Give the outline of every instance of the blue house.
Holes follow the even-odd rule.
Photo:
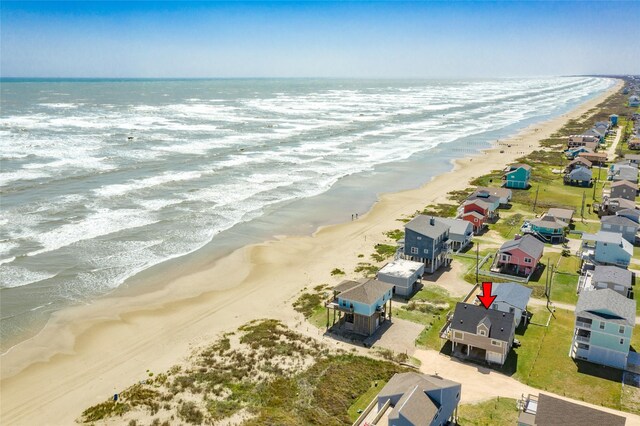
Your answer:
[[[529,180],[531,176],[531,166],[524,164],[515,164],[506,168],[504,172],[503,178],[504,182],[504,186],[508,188],[523,189],[527,189],[529,186]]]
[[[584,233],[582,236],[583,244],[581,250],[581,256],[584,261],[598,265],[612,265],[627,268],[633,255],[633,247],[620,233],[608,232],[600,230],[595,234]]]
[[[569,225],[563,221],[556,218],[551,215],[546,214],[538,219],[533,220],[523,225],[522,231],[533,235],[544,242],[553,244],[562,243],[565,239],[565,230]]]
[[[592,170],[586,167],[578,166],[572,170],[564,176],[564,184],[567,185],[586,187],[590,186],[592,182]]]
[[[448,224],[438,218],[424,215],[418,215],[405,225],[405,233],[403,253],[405,259],[421,262],[425,264],[425,272],[429,273],[433,273],[443,265],[448,265],[451,260],[451,242],[449,237],[450,227]]]
[[[568,149],[564,151],[565,155],[568,159],[575,159],[579,154],[584,153],[591,153],[594,151],[586,147],[583,146],[579,147]]]
[[[391,302],[394,285],[373,279],[365,279],[357,281],[345,280],[333,288],[334,295],[333,299],[326,303],[327,313],[327,327],[330,327],[330,308],[334,313],[332,326],[336,327],[336,313],[338,313],[337,327],[342,330],[366,336],[372,335],[384,321],[391,319]]]
[[[609,116],[612,127],[613,126],[617,126],[618,122],[618,115],[614,114],[613,114]]]
[[[636,301],[628,298],[610,289],[601,289],[581,292],[575,310],[576,319],[573,339],[569,355],[573,358],[620,369],[626,370],[633,329],[635,325]]]

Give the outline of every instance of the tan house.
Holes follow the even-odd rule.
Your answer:
[[[511,348],[513,343],[516,324],[513,313],[490,309],[486,309],[482,306],[459,302],[456,306],[454,313],[442,336],[446,338],[452,342],[452,355],[463,358],[468,358],[485,361],[494,364],[503,365]]]
[[[577,147],[584,146],[591,149],[596,150],[599,144],[599,140],[596,136],[590,135],[572,135],[568,137],[567,145],[568,149]]]
[[[588,160],[592,163],[601,165],[605,164],[608,160],[607,154],[605,153],[587,152],[583,152],[578,154],[578,157],[583,158]]]

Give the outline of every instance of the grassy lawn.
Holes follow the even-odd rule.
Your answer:
[[[551,290],[551,300],[564,303],[576,304],[578,297],[576,293],[577,284],[579,279],[579,275],[559,274],[554,274]]]
[[[517,400],[510,398],[496,398],[477,404],[464,404],[459,406],[458,416],[459,418],[458,424],[462,426],[472,425],[483,426],[511,426],[516,424],[519,413],[516,407]]]
[[[523,346],[514,350],[515,354],[504,368],[513,370],[515,360],[518,363],[513,376],[530,386],[576,399],[617,409],[621,408],[620,400],[621,396],[621,373],[616,370],[581,362],[577,363],[568,356],[571,343],[574,325],[574,312],[558,309],[548,328],[536,326],[530,326],[523,335],[518,337]],[[533,322],[538,322],[535,316]]]
[[[372,381],[368,390],[355,400],[353,404],[349,407],[348,412],[349,419],[353,422],[358,418],[360,414],[359,410],[364,410],[385,385],[387,381],[385,380],[378,380]]]

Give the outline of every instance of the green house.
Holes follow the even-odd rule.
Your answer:
[[[503,175],[504,186],[508,188],[523,189],[527,189],[529,186],[529,181],[531,174],[531,166],[524,164],[515,164],[506,168]]]

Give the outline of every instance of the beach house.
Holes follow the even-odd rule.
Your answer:
[[[441,267],[450,263],[451,259],[451,244],[449,238],[449,226],[443,222],[432,216],[418,215],[405,225],[405,233],[403,253],[405,259],[421,262],[425,264],[425,272],[429,273],[433,273]]]
[[[624,426],[626,422],[626,418],[618,415],[612,414],[583,405],[576,404],[568,401],[540,393],[538,397],[530,394],[517,402],[520,411],[516,426],[528,426],[591,425]]]
[[[593,136],[597,138],[599,144],[604,143],[606,135],[606,131],[602,129],[594,127],[582,133],[584,135],[589,136]]]
[[[601,230],[607,232],[620,233],[625,240],[632,244],[635,244],[637,232],[640,225],[632,220],[622,216],[614,215],[604,216],[601,219]]]
[[[457,410],[461,395],[461,384],[448,380],[436,375],[428,375],[415,372],[395,373],[381,390],[372,402],[356,421],[355,426],[373,425],[382,426],[440,426],[455,423]]]
[[[580,157],[584,158],[588,160],[594,165],[605,165],[605,164],[608,160],[607,154],[603,152],[602,153],[592,152],[581,152],[576,155]]]
[[[625,297],[629,298],[631,293],[632,287],[635,280],[634,274],[630,271],[616,266],[596,265],[594,269],[586,271],[580,278],[577,292],[598,290],[608,288],[620,294]]]
[[[467,197],[467,201],[480,200],[485,202],[490,205],[489,212],[496,212],[501,204],[501,198],[495,195],[491,195],[488,191],[476,191]]]
[[[572,358],[619,369],[626,369],[628,360],[630,344],[636,316],[636,301],[628,298],[606,287],[602,290],[584,291],[580,293],[575,311],[575,327],[570,352]]]
[[[474,227],[470,222],[462,219],[452,218],[437,218],[435,219],[442,222],[449,226],[449,237],[451,248],[454,252],[459,252],[467,247],[471,243],[474,232]]]
[[[511,201],[512,197],[512,190],[502,187],[477,187],[476,191],[471,195],[474,195],[478,193],[485,192],[491,195],[499,198],[499,202],[501,207],[505,207],[509,205]]]
[[[562,221],[568,225],[570,225],[575,211],[574,209],[556,208],[550,208],[547,213],[547,215],[552,216],[557,219]]]
[[[626,162],[627,160],[629,163],[639,165],[640,163],[640,155],[636,154],[626,154],[624,158]]]
[[[565,168],[565,173],[568,173],[574,169],[578,167],[583,167],[590,168],[592,167],[592,163],[590,161],[580,157],[579,157],[569,162]]]
[[[478,234],[483,230],[486,225],[487,217],[484,215],[475,211],[468,211],[470,212],[462,213],[459,217],[463,220],[467,221],[471,224],[473,228],[474,234]]]
[[[516,324],[513,313],[490,309],[486,309],[482,306],[460,302],[456,306],[450,322],[446,324],[441,335],[452,342],[452,355],[461,358],[467,358],[484,361],[493,364],[503,365],[513,344]]]
[[[593,150],[597,150],[599,143],[599,138],[595,136],[591,135],[569,135],[567,142],[567,148],[569,149],[584,146]]]
[[[633,95],[629,97],[628,101],[628,105],[631,107],[635,107],[640,106],[640,97],[636,95]]]
[[[574,186],[589,187],[592,183],[592,170],[586,167],[577,167],[564,175],[564,184]]]
[[[628,200],[635,201],[636,197],[638,193],[638,186],[636,183],[626,180],[619,180],[611,184],[610,191],[610,198],[623,198]]]
[[[517,328],[524,318],[525,325],[528,317],[527,310],[527,306],[533,289],[516,283],[494,283],[492,290],[492,295],[496,296],[490,307],[492,309],[513,314],[516,326]]]
[[[493,271],[505,274],[528,277],[535,271],[542,256],[544,249],[544,244],[538,239],[531,235],[525,235],[503,243],[497,252],[491,269]]]
[[[638,182],[638,167],[636,164],[624,162],[619,162],[610,166],[608,173],[608,180],[618,181],[625,180],[636,183]]]
[[[618,115],[614,114],[612,114],[609,116],[609,120],[610,122],[612,127],[614,127],[618,125]]]
[[[494,203],[485,200],[481,198],[476,198],[474,199],[466,200],[458,209],[458,217],[462,216],[466,213],[472,212],[472,211],[480,214],[486,217],[488,222],[496,217],[496,213]]]
[[[583,233],[582,238],[583,242],[579,253],[581,258],[588,263],[596,265],[612,265],[627,268],[633,255],[633,246],[619,233],[607,232],[601,230],[594,234]]]
[[[375,333],[379,326],[391,318],[391,301],[393,293],[393,285],[374,279],[363,279],[358,281],[345,280],[333,288],[333,298],[325,304],[327,311],[327,327],[331,326],[336,330],[349,332],[365,336],[369,336]],[[330,310],[333,310],[333,323],[330,324]]]
[[[513,164],[515,165],[508,166],[505,170],[502,178],[504,181],[504,186],[507,188],[526,189],[530,186],[529,182],[531,175],[531,166],[524,164]]]
[[[594,153],[594,150],[591,149],[583,146],[584,147],[579,147],[568,149],[564,151],[566,158],[572,160],[578,157],[579,157],[580,154],[585,153],[589,154],[590,153]]]
[[[394,294],[407,297],[413,294],[421,280],[425,267],[424,263],[398,258],[387,264],[378,271],[377,276],[378,280],[394,286],[393,290]]]
[[[600,211],[601,210],[599,214],[603,215],[612,214],[616,214],[618,211],[630,209],[632,210],[637,208],[634,201],[622,198],[616,197],[618,198],[605,198],[603,202],[600,207]]]
[[[636,223],[640,223],[640,210],[633,208],[632,209],[626,208],[628,209],[623,209],[616,212],[616,215],[619,216],[625,217],[635,222]]]
[[[563,221],[549,214],[545,214],[540,218],[529,221],[525,221],[521,228],[521,232],[532,235],[546,243],[556,244],[564,242],[565,238],[565,230],[569,225]]]

